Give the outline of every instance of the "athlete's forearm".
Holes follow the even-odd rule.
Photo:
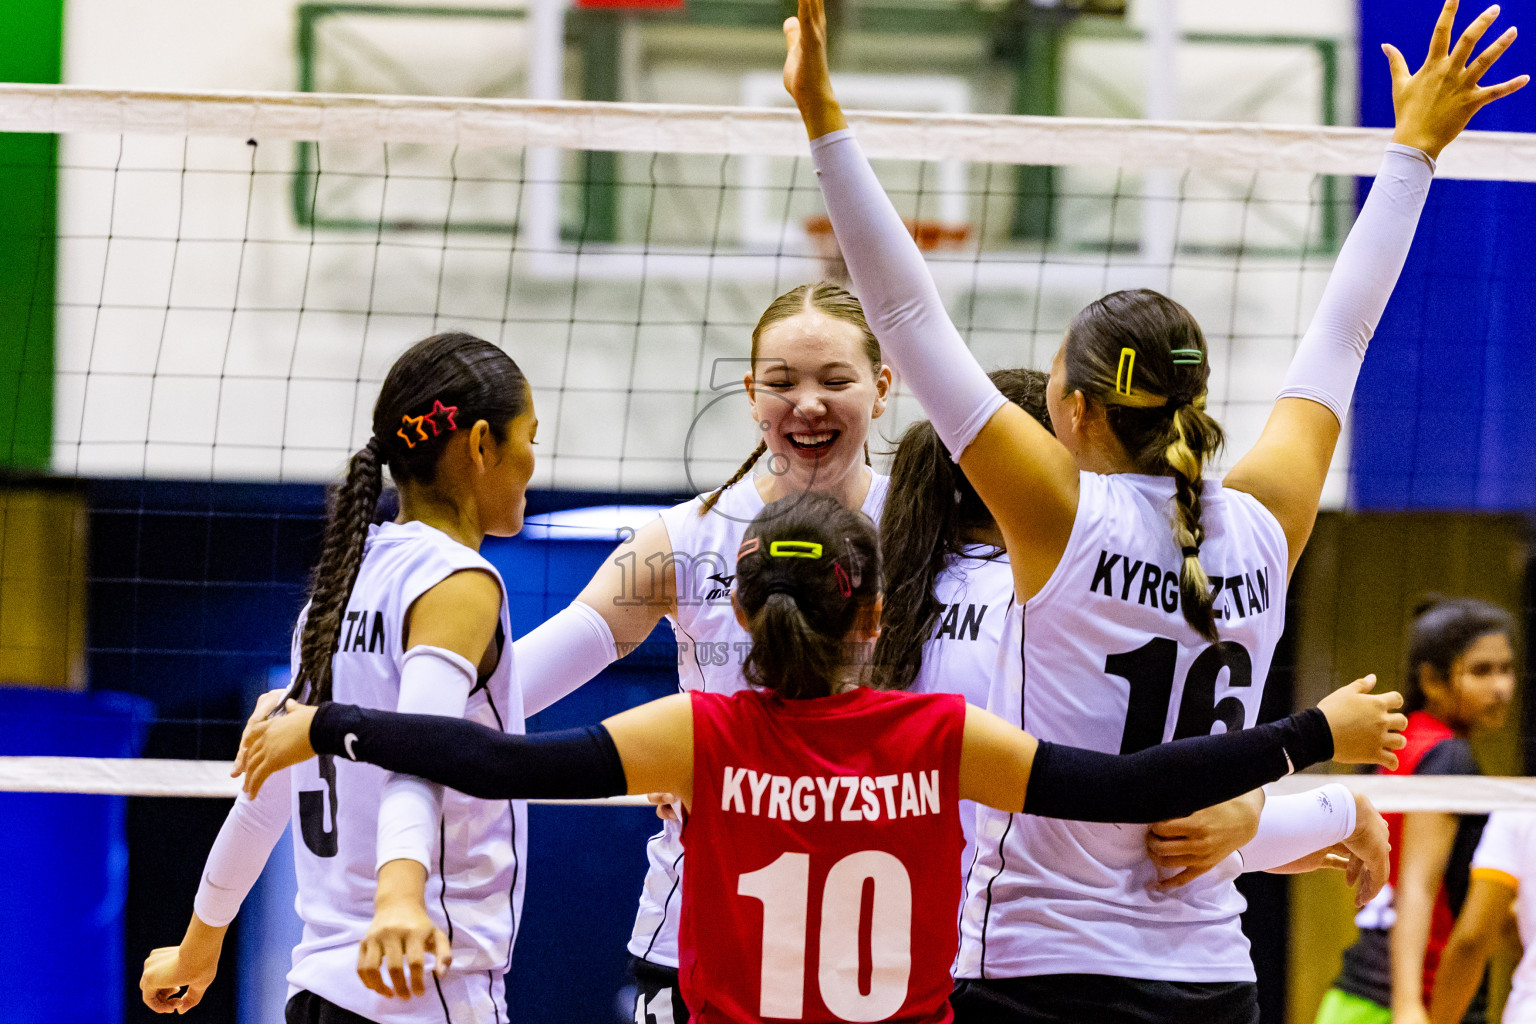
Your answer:
[[[1348,409],[1364,355],[1406,261],[1434,173],[1435,161],[1421,151],[1392,143],[1384,157],[1381,168],[1357,220],[1339,254],[1319,306],[1295,354],[1279,397],[1301,397],[1326,406],[1342,422]]]
[[[1041,742],[1031,769],[1023,811],[1045,817],[1101,822],[1150,823],[1183,816],[1236,797],[1334,755],[1332,733],[1323,711],[1313,708],[1276,723],[1219,735],[1178,740],[1120,756]]]
[[[851,134],[845,130],[819,137],[811,145],[829,217],[867,321],[881,343],[883,357],[901,372],[951,454],[957,457],[1005,401],[968,348],[948,316],[923,257]]]
[[[440,832],[443,801],[443,787],[414,773],[396,773],[387,778],[381,790],[376,832],[376,869],[397,859],[411,859],[429,871]],[[418,645],[407,650],[402,658],[397,706],[400,711],[456,719],[463,715],[477,676],[476,667],[461,654],[431,645]]]
[[[1356,803],[1352,794],[1342,784],[1334,783],[1301,793],[1268,796],[1260,814],[1258,834],[1239,850],[1245,872],[1267,871],[1288,865],[1314,852],[1332,847],[1348,838],[1356,827]]]
[[[194,901],[194,923],[221,930],[234,920],[244,899],[259,876],[288,822],[290,807],[288,776],[286,770],[274,774],[254,801],[242,793],[238,796],[209,853]],[[189,938],[194,930],[189,927]]]
[[[607,730],[602,726],[525,736],[504,733],[466,720],[404,714],[327,703],[320,706],[310,726],[310,742],[317,753],[330,753],[374,764],[395,772],[417,776],[481,799],[585,799],[621,795],[628,792],[622,762]]]

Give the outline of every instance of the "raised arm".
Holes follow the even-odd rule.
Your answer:
[[[1515,28],[1509,29],[1472,61],[1473,49],[1500,12],[1490,7],[1465,30],[1453,49],[1449,46],[1458,0],[1446,0],[1423,66],[1412,75],[1401,53],[1389,44],[1383,46],[1392,69],[1396,130],[1368,198],[1339,255],[1314,319],[1299,345],[1279,397],[1256,446],[1228,473],[1226,486],[1253,494],[1276,516],[1286,534],[1293,571],[1313,527],[1322,490],[1366,350],[1405,263],[1439,155],[1481,107],[1526,85],[1527,75],[1484,89],[1478,82],[1515,38]]]
[[[800,0],[798,15],[784,23],[788,50],[784,76],[806,125],[829,217],[867,320],[881,342],[884,358],[898,369],[923,406],[935,428],[999,523],[1023,595],[1032,594],[1049,577],[1065,548],[1076,512],[1078,472],[1070,454],[1036,421],[1003,399],[965,344],[947,314],[921,254],[849,131],[831,87],[825,53],[826,26],[822,0]]]
[[[1397,764],[1395,750],[1403,748],[1405,717],[1394,710],[1402,703],[1398,693],[1370,694],[1374,679],[1358,680],[1329,695],[1317,707],[1281,721],[1246,730],[1163,743],[1129,755],[1115,755],[1042,742],[980,709],[968,706],[959,795],[1004,810],[1074,820],[1152,824],[1231,799],[1329,757],[1344,763]]]

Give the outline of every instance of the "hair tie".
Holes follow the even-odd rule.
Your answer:
[[[754,537],[746,540],[738,547],[737,558],[738,563],[743,559],[759,551],[760,543],[759,538]]]
[[[1120,352],[1115,387],[1116,392],[1129,398],[1133,394],[1132,383],[1136,351],[1129,347],[1123,347]]]
[[[1200,549],[1198,545],[1193,546],[1186,546],[1182,548],[1182,554],[1185,559],[1199,557]]]
[[[1174,365],[1200,365],[1205,357],[1200,349],[1187,348],[1185,349],[1171,349],[1172,361]]]
[[[764,600],[776,594],[785,594],[798,599],[798,590],[792,581],[785,579],[773,579],[766,584]]]

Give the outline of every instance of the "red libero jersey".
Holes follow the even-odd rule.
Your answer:
[[[950,1021],[951,966],[956,950],[963,838],[958,815],[958,777],[966,704],[960,695],[895,693],[862,688],[825,698],[790,701],[753,689],[726,696],[694,691],[694,794],[683,837],[687,857],[680,938],[680,988],[696,1024],[774,1020],[814,1022],[885,1021],[937,1024]]]

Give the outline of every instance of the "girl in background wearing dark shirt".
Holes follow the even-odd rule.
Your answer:
[[[1391,884],[1357,918],[1361,936],[1345,954],[1343,971],[1322,1004],[1315,1024],[1425,1024],[1436,968],[1467,892],[1470,862],[1487,816],[1417,812],[1387,816],[1392,842]],[[1442,775],[1481,774],[1468,737],[1502,727],[1514,691],[1512,620],[1506,611],[1478,600],[1433,597],[1416,609],[1411,635],[1405,688],[1408,743],[1393,774]],[[1480,992],[1464,1019],[1467,1024],[1481,1024],[1485,1017],[1485,992]]]

